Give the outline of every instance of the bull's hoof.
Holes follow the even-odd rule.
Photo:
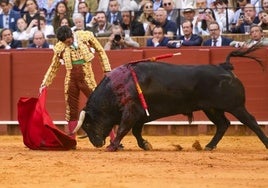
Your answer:
[[[216,146],[213,147],[207,146],[203,149],[206,151],[211,151],[217,148],[216,147]]]
[[[153,148],[151,144],[147,141],[145,140],[143,143],[143,147],[142,148],[147,151],[150,150],[154,149]]]
[[[112,144],[110,144],[110,145],[106,147],[106,151],[110,152],[114,152],[117,151],[118,148],[116,147]]]

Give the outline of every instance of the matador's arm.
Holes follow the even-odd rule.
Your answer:
[[[101,62],[102,68],[104,72],[108,72],[111,71],[111,67],[109,61],[109,60],[104,49],[97,39],[93,34],[92,32],[88,31],[77,31],[79,34],[79,40],[81,40],[89,46],[93,47],[95,49],[99,56],[101,60]]]
[[[63,42],[59,42],[54,46],[53,51],[54,49],[54,53],[51,64],[46,73],[42,82],[41,86],[49,86],[52,82],[56,75],[57,70],[59,69],[61,56],[64,51],[65,47],[65,44]]]

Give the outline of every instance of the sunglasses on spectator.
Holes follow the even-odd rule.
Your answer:
[[[151,5],[147,6],[145,6],[146,9],[153,8],[153,6]]]
[[[211,11],[205,11],[205,13],[209,14],[213,14],[212,13]]]
[[[164,6],[170,6],[171,4],[171,2],[167,3],[163,3]]]

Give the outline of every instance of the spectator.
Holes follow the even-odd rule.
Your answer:
[[[33,20],[35,24],[34,26],[38,26],[37,23],[38,23],[37,20],[38,20],[40,15],[39,16],[38,8],[39,10],[36,0],[26,0],[26,3],[27,11],[24,15],[23,18],[26,20],[28,27]]]
[[[230,44],[233,40],[229,38],[221,36],[221,33],[219,24],[216,22],[211,22],[208,28],[210,33],[210,39],[209,39],[205,41],[204,40],[203,46],[218,46],[216,47],[225,46],[229,46]]]
[[[205,7],[204,12],[199,12],[195,25],[195,33],[201,35],[209,35],[208,25],[212,22],[214,22],[216,21],[216,17],[214,11],[210,8],[206,8]],[[220,30],[222,30],[222,25],[220,25],[222,23],[219,23],[220,26]]]
[[[38,30],[41,30],[43,33],[45,37],[45,39],[55,37],[54,29],[53,26],[49,25],[46,24],[46,19],[44,17],[40,16],[39,20],[40,24],[40,28],[36,27],[34,27],[32,28],[32,32],[30,33],[34,33]]]
[[[199,10],[195,24],[195,33],[201,35],[209,35],[208,26],[210,23],[216,21],[216,18],[214,12],[211,8],[205,8],[203,12],[202,13],[202,9],[199,9]]]
[[[189,6],[191,7],[188,7],[182,10],[182,14],[181,23],[182,23],[187,20],[191,21],[194,26],[197,18],[196,13],[196,11],[192,8],[194,7]],[[184,35],[182,27],[182,24],[180,24],[180,26],[178,28],[178,36]],[[195,34],[195,30],[193,30],[193,34]]]
[[[25,20],[23,18],[19,18],[17,21],[17,28],[18,28],[17,30],[13,32],[13,38],[16,40],[28,40],[32,38],[32,36],[31,29],[29,29],[27,28],[27,24]]]
[[[263,10],[258,13],[258,17],[260,21],[258,25],[264,30],[268,30],[268,13],[265,11]]]
[[[22,45],[21,41],[17,40],[14,40],[12,32],[12,30],[8,28],[5,28],[1,30],[0,35],[0,49],[12,49],[21,48],[22,46]]]
[[[259,20],[257,16],[256,15],[256,9],[254,5],[250,4],[246,4],[244,8],[244,10],[243,14],[240,15],[240,17],[237,22],[235,26],[231,28],[232,33],[246,33],[244,25],[245,26],[249,26],[253,24],[258,24],[259,22]]]
[[[214,2],[215,8],[215,14],[218,16],[216,16],[221,23],[223,30],[222,28],[222,32],[226,32],[230,31],[229,26],[229,25],[232,21],[234,16],[234,11],[232,9],[228,8],[228,0],[217,0]]]
[[[214,10],[215,8],[215,7],[211,5],[215,4],[213,2],[216,0],[196,0],[196,5],[195,3],[197,11],[197,12],[202,14],[204,13],[206,9],[210,9],[213,13],[213,17],[215,17],[214,20],[218,22],[219,22],[219,18],[217,16],[219,15],[215,14]],[[220,24],[221,29],[222,28],[222,24]],[[197,19],[197,22],[201,21]],[[207,35],[210,33],[206,33]],[[196,34],[198,34],[197,32]]]
[[[206,5],[208,5],[207,2],[207,0],[196,0],[195,6],[197,9],[201,9],[204,10],[206,8],[210,8]]]
[[[139,43],[135,42],[137,41],[132,40],[130,36],[125,36],[124,38],[123,34],[124,34],[122,29],[119,23],[114,23],[112,27],[112,33],[109,38],[108,42],[105,44],[104,49],[107,50],[123,49],[133,47],[137,48],[139,47]]]
[[[62,0],[38,0],[37,3],[38,1],[38,6],[39,6],[41,10],[45,11],[45,16],[44,16],[46,20],[47,25],[52,25],[52,21],[55,13],[55,9],[58,2]],[[41,13],[40,14],[41,16]]]
[[[112,26],[112,24],[108,23],[106,17],[105,12],[101,11],[96,13],[96,16],[94,16],[88,26],[89,26],[90,31],[92,31],[93,32],[95,36],[100,37],[109,37],[111,35],[112,31],[111,32]]]
[[[6,28],[10,28],[13,31],[17,30],[17,28],[16,24],[17,20],[21,17],[19,13],[13,10],[12,10],[10,5],[9,0],[0,0],[0,6],[2,10],[2,14],[0,14],[0,29]]]
[[[262,28],[259,26],[255,24],[254,24],[250,26],[250,39],[245,42],[239,41],[232,41],[230,44],[230,46],[233,46],[237,48],[241,47],[242,48],[249,48],[255,44],[258,43],[261,45],[266,46],[268,46],[268,39],[266,38],[264,38],[264,34]]]
[[[142,8],[148,1],[153,3],[152,0],[138,0],[138,10],[142,10]],[[152,5],[153,5],[153,4],[152,3]]]
[[[84,24],[86,27],[86,24],[91,23],[90,22],[92,18],[92,14],[89,12],[89,8],[86,2],[81,2],[83,1],[79,2],[78,7],[78,13],[81,13],[84,17],[84,22],[85,24]]]
[[[14,4],[12,8],[13,10],[19,12],[21,17],[23,17],[23,15],[27,12],[26,1],[27,0],[14,0]]]
[[[194,22],[196,13],[194,9],[192,8],[194,7],[188,7],[182,10],[183,19],[182,17],[182,23],[186,20],[188,20],[192,22],[194,26]]]
[[[132,12],[126,9],[122,9],[121,15],[122,13],[122,19],[121,26],[124,31],[126,30],[130,30],[129,31],[130,36],[144,36],[145,34],[144,28],[142,23],[139,22],[135,20],[134,19],[131,13],[133,13]]]
[[[28,45],[28,48],[49,48],[49,43],[46,41],[44,33],[41,31],[38,30],[34,32],[33,38],[33,42]]]
[[[176,39],[178,40],[173,40],[169,41],[167,46],[170,48],[179,48],[181,46],[201,46],[203,40],[201,36],[194,34],[193,33],[193,25],[191,21],[190,20],[186,20],[182,23],[182,27],[184,35],[185,36],[181,36]]]
[[[45,18],[46,18],[47,14],[47,10],[43,8],[39,8],[38,12],[39,10],[39,16],[41,16]]]
[[[268,0],[261,0],[261,6],[262,10],[266,11],[268,14]]]
[[[157,23],[155,24],[158,25],[159,25],[163,27],[165,32],[165,36],[170,38],[174,38],[172,37],[176,36],[177,30],[176,23],[172,21],[167,19],[167,13],[165,9],[163,8],[159,8],[155,13],[155,19]]]
[[[151,32],[152,30],[155,26],[154,21],[155,23],[155,15],[153,11],[153,3],[151,1],[147,0],[141,2],[143,3],[141,8],[142,12],[139,17],[138,20],[138,21],[142,23],[145,31],[145,35],[147,36],[151,36],[152,34]]]
[[[84,16],[80,13],[74,13],[73,16],[73,21],[74,25],[71,29],[73,30],[71,31],[83,30],[90,30],[88,29],[90,28],[86,29],[84,18]]]
[[[63,17],[62,19],[61,17],[59,24],[60,22],[60,26],[67,26],[71,27],[72,23],[72,21],[67,17]]]
[[[107,14],[106,17],[107,15],[107,21],[112,24],[115,22],[121,22],[122,18],[121,13],[119,9],[120,9],[120,6],[117,0],[110,0],[109,3]]]
[[[147,39],[147,43],[146,46],[151,46],[156,47],[167,46],[169,39],[169,38],[164,35],[164,29],[160,26],[155,26],[155,27],[152,32],[153,33],[153,37],[149,39]]]
[[[170,20],[174,22],[175,24],[176,22],[176,27],[178,27],[180,23],[178,21],[178,9],[176,9],[175,5],[174,0],[163,0],[163,8],[166,10],[167,14],[167,20]]]
[[[234,17],[232,23],[234,25],[236,24],[241,16],[240,17],[241,13],[243,13],[245,5],[251,2],[249,1],[251,0],[239,0],[238,2],[237,0],[238,7],[234,14]]]
[[[54,32],[56,33],[58,28],[60,27],[60,21],[63,17],[67,17],[70,21],[71,20],[69,11],[67,6],[65,2],[61,1],[59,2],[58,2],[55,8],[55,13],[54,17],[52,21],[53,29],[54,27]],[[70,26],[71,27],[73,26],[73,22]]]
[[[68,9],[70,13],[71,14],[80,12],[78,10],[78,5],[80,1],[81,0],[65,0],[65,1],[67,4]],[[88,5],[89,9],[89,12],[94,13],[97,11],[98,3],[96,0],[85,0],[80,2],[84,2]]]

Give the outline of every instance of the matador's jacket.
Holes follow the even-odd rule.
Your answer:
[[[68,46],[64,44],[64,43],[60,41],[55,44],[54,49],[54,53],[51,64],[46,73],[42,82],[42,86],[49,86],[52,82],[60,65],[64,63],[66,70],[64,89],[66,106],[66,120],[68,121],[73,118],[69,116],[72,112],[71,103],[69,99],[70,95],[70,90],[72,89],[69,84],[73,76],[71,76],[73,67],[79,66],[82,70],[81,74],[85,74],[84,79],[88,88],[90,88],[92,92],[96,88],[96,83],[92,69],[91,62],[94,57],[94,52],[89,49],[93,48],[98,53],[101,65],[104,72],[108,72],[112,70],[111,69],[108,58],[102,46],[94,36],[92,32],[88,31],[77,31],[74,33],[74,37],[77,43],[76,47],[74,46]],[[80,62],[78,64],[75,62]],[[75,108],[76,111],[79,110]],[[74,113],[77,114],[78,112]]]

